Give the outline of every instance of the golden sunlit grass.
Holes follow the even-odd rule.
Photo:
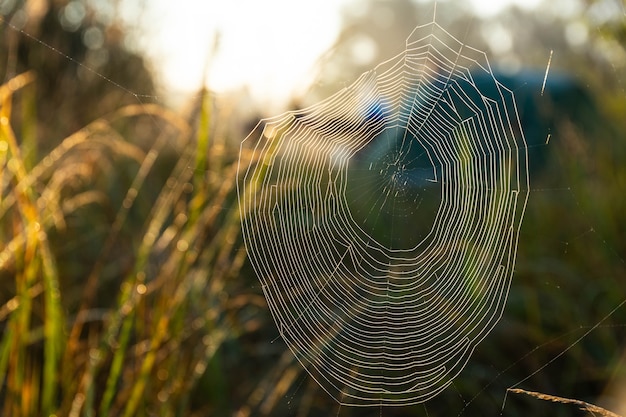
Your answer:
[[[34,75],[25,72],[0,87],[0,276],[4,282],[0,290],[0,395],[3,415],[122,415],[187,415],[194,386],[223,342],[246,329],[238,320],[238,329],[233,329],[241,299],[236,303],[223,295],[243,264],[235,190],[236,152],[212,137],[210,101],[206,93],[197,127],[163,108],[152,105],[130,106],[97,120],[63,140],[50,154],[36,160],[37,143],[32,139]],[[22,106],[15,111],[13,102],[19,102]],[[255,327],[250,317],[248,328]]]
[[[582,411],[586,411],[595,416],[596,415],[610,417],[622,417],[617,414],[598,406],[579,400],[571,399],[527,390],[512,388],[506,390],[511,393],[526,395],[541,400],[559,403],[562,404],[570,404],[578,406]]]

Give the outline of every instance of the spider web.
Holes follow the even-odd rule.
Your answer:
[[[529,191],[527,148],[512,92],[495,79],[485,54],[461,42],[435,22],[417,27],[408,38],[404,52],[361,76],[355,83],[318,104],[305,109],[262,120],[242,144],[241,152],[252,152],[253,164],[239,171],[239,198],[243,232],[249,255],[282,338],[309,374],[341,404],[361,406],[406,405],[425,402],[444,390],[463,369],[477,344],[489,333],[503,313],[513,272],[519,230]]]

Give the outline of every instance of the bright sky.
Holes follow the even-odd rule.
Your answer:
[[[246,86],[255,98],[266,100],[275,105],[284,102],[295,92],[304,90],[314,74],[316,62],[323,53],[329,50],[340,30],[342,8],[351,0],[312,0],[304,1],[282,0],[180,0],[174,3],[169,0],[153,0],[146,3],[147,10],[142,19],[149,32],[144,42],[157,62],[156,68],[166,84],[173,90],[183,92],[197,91],[202,82],[208,58],[219,32],[219,46],[212,61],[207,79],[211,90],[221,92]],[[540,0],[470,0],[478,14],[490,15],[513,3],[526,7],[533,7]],[[129,0],[131,5],[136,0]],[[431,0],[417,0],[423,2]]]

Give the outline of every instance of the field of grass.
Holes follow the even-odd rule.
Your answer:
[[[122,415],[186,415],[189,408],[205,413],[225,402],[221,388],[212,385],[205,392],[195,388],[208,378],[218,382],[221,371],[213,362],[222,345],[258,326],[253,310],[261,304],[238,277],[246,254],[241,247],[235,189],[236,149],[228,149],[210,133],[220,128],[214,125],[210,97],[206,94],[195,125],[156,105],[128,106],[95,121],[64,139],[51,153],[38,157],[36,141],[28,141],[34,119],[33,90],[36,82],[33,73],[22,73],[0,87],[0,167],[2,192],[0,202],[0,275],[2,279],[0,317],[0,402],[3,415]]]

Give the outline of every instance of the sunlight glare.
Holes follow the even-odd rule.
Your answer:
[[[293,94],[303,93],[313,81],[320,57],[332,47],[341,29],[341,11],[349,3],[356,0],[327,0],[296,2],[285,0],[245,0],[196,2],[192,0],[181,0],[174,6],[167,0],[158,0],[148,3],[139,23],[144,32],[139,43],[148,53],[162,82],[171,92],[183,94],[194,93],[205,80],[210,89],[218,93],[244,89],[255,99],[266,105],[284,105]],[[523,5],[527,8],[537,5],[539,0],[470,0],[476,11],[481,16],[493,15],[509,4]]]
[[[482,17],[487,17],[495,14],[512,5],[526,9],[531,9],[537,6],[542,0],[471,0],[472,7],[477,14]]]

